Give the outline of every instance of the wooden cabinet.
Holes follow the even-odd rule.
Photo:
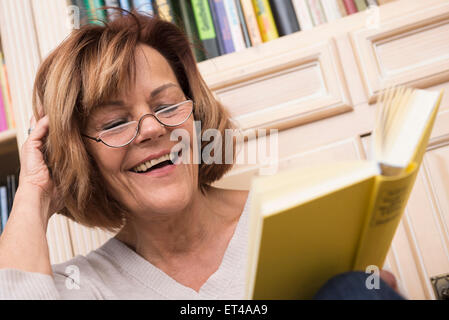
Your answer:
[[[343,160],[366,158],[378,95],[386,86],[405,85],[433,90],[445,88],[445,94],[425,158],[405,214],[395,236],[386,264],[396,275],[406,295],[412,299],[435,299],[429,277],[449,272],[449,30],[449,2],[445,0],[398,0],[379,7],[377,12],[361,12],[306,31],[298,32],[246,50],[199,63],[200,71],[217,98],[229,109],[233,117],[247,133],[258,128],[279,129],[279,167]],[[58,0],[47,0],[44,6],[40,0],[21,1],[19,6],[15,0],[1,0],[0,5],[0,24],[7,62],[12,74],[11,85],[17,125],[17,144],[23,143],[31,111],[31,87],[38,64],[69,32],[66,24],[67,8]],[[51,221],[48,232],[52,263],[62,262],[77,254],[84,254],[102,244],[111,235],[85,228],[56,215]],[[257,172],[258,164],[237,166],[215,185],[229,188],[249,189],[249,179]]]

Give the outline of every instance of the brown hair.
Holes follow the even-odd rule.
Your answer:
[[[202,132],[210,128],[218,129],[224,138],[224,130],[233,127],[228,114],[221,104],[217,101],[203,79],[198,69],[188,40],[183,32],[175,25],[159,18],[142,15],[133,11],[102,25],[86,25],[75,31],[48,56],[39,68],[35,81],[33,97],[33,108],[36,120],[48,113],[50,122],[50,128],[45,147],[45,155],[54,183],[61,195],[61,199],[64,206],[60,213],[86,226],[115,231],[123,225],[127,213],[125,208],[104,188],[104,181],[99,172],[93,159],[89,154],[81,136],[89,115],[95,107],[120,90],[128,90],[135,81],[135,49],[140,44],[146,44],[157,50],[170,64],[185,95],[195,101],[194,119],[201,122]],[[231,168],[232,164],[206,164],[199,164],[198,186],[203,193],[210,184],[219,179]],[[223,144],[223,155],[226,148]]]

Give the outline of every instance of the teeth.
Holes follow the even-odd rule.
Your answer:
[[[143,172],[160,163],[167,160],[170,160],[170,156],[171,155],[168,154],[164,155],[159,158],[150,160],[137,166],[134,168],[133,169],[134,172]]]

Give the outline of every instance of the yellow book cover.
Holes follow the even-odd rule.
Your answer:
[[[247,271],[246,295],[247,299],[310,299],[329,279],[338,274],[354,270],[363,270],[372,265],[381,269],[410,194],[429,139],[444,91],[436,92],[401,87],[387,90],[378,101],[378,112],[373,132],[373,159],[283,170],[275,175],[257,177],[252,181]]]
[[[271,9],[270,5],[268,0],[252,0],[259,28],[263,42],[270,41],[279,38],[279,35],[277,29]]]

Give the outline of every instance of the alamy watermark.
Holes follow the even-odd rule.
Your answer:
[[[365,273],[369,274],[365,282],[365,285],[368,290],[379,289],[380,289],[380,271],[378,267],[374,265],[371,265],[366,268]]]
[[[65,285],[68,290],[79,290],[80,288],[80,271],[78,266],[74,265],[70,265],[66,267],[65,272],[67,276],[67,278],[65,281]]]

